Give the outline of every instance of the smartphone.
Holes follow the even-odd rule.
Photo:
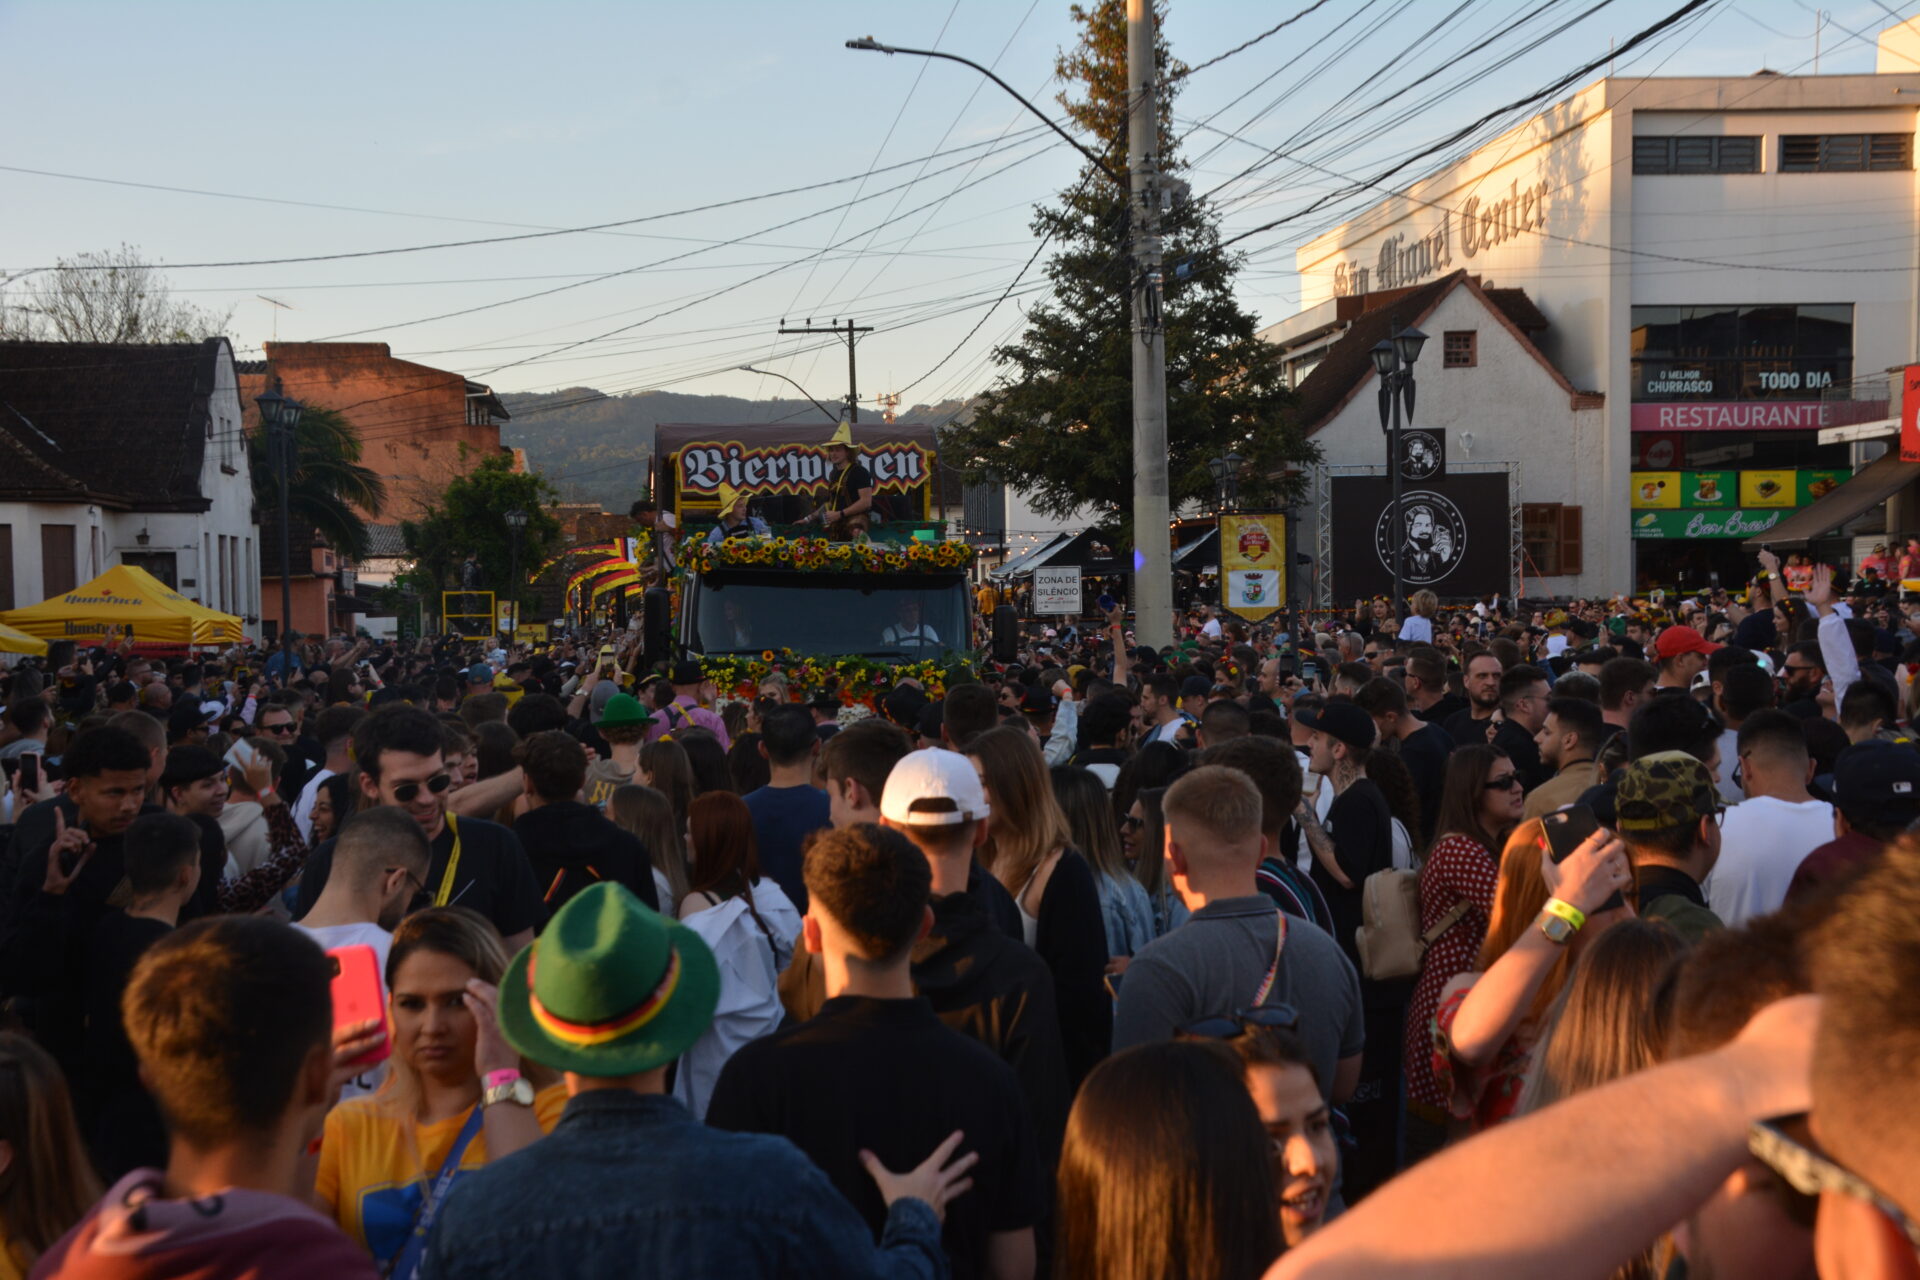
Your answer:
[[[371,945],[355,944],[327,951],[333,970],[331,989],[333,1008],[333,1024],[336,1029],[369,1021],[378,1021],[385,1039],[377,1048],[353,1062],[354,1066],[369,1067],[387,1059],[391,1051],[391,1033],[377,955]]]
[[[37,792],[41,786],[41,756],[29,753],[19,756],[19,775],[21,788],[30,793]]]
[[[1556,864],[1564,861],[1582,843],[1601,828],[1592,807],[1582,804],[1576,805],[1544,816],[1542,820],[1550,858]],[[1624,905],[1624,898],[1616,891],[1593,914],[1612,910]]]
[[[1320,679],[1320,670],[1317,662],[1310,660],[1303,660],[1300,664],[1300,678],[1310,685]]]

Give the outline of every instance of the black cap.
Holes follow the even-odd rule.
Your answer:
[[[1321,732],[1350,746],[1362,749],[1372,749],[1377,736],[1377,728],[1371,716],[1350,700],[1340,699],[1329,701],[1323,708],[1296,710],[1296,719],[1311,731]]]
[[[672,664],[670,675],[671,682],[676,685],[692,685],[701,683],[704,678],[703,671],[697,662],[689,659],[680,659]]]
[[[1195,697],[1207,697],[1213,689],[1212,683],[1206,676],[1196,674],[1186,677],[1180,687],[1180,698]]]
[[[226,766],[223,761],[209,749],[198,745],[182,745],[173,747],[168,751],[160,782],[163,787],[187,784],[222,773]]]
[[[1021,699],[1021,708],[1023,712],[1038,715],[1045,715],[1053,712],[1057,704],[1051,693],[1035,685],[1027,687]]]
[[[931,702],[921,710],[917,719],[916,730],[919,736],[936,742],[941,739],[944,719],[943,703]]]
[[[1851,823],[1877,828],[1904,828],[1920,816],[1920,754],[1909,746],[1871,738],[1847,748],[1837,758],[1834,773],[1834,798],[1841,812]]]

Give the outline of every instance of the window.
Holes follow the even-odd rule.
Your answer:
[[[1632,400],[1636,402],[1811,401],[1852,381],[1852,304],[1822,303],[1744,305],[1729,303],[1693,306],[1653,305],[1633,307],[1631,340]]]
[[[1522,532],[1527,571],[1533,575],[1547,577],[1577,575],[1583,571],[1583,507],[1556,503],[1530,503],[1522,505]]]
[[[1845,172],[1910,170],[1912,166],[1912,135],[1890,134],[1817,135],[1786,135],[1781,138],[1780,172]]]
[[[1637,174],[1759,173],[1760,141],[1759,136],[1636,136],[1633,140],[1633,172]]]
[[[1443,341],[1443,368],[1468,368],[1477,366],[1477,331],[1445,331]]]
[[[144,552],[122,552],[121,559],[125,565],[142,569],[171,589],[178,589],[177,553],[172,551],[148,551]]]
[[[72,524],[49,524],[41,525],[42,592],[44,597],[49,598],[70,591],[77,585],[76,570],[76,526]]]

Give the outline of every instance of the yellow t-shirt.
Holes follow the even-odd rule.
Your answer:
[[[342,1229],[383,1265],[401,1249],[411,1231],[429,1181],[437,1174],[467,1119],[468,1112],[428,1125],[398,1117],[377,1098],[357,1098],[337,1105],[325,1120],[315,1194]],[[568,1101],[564,1085],[554,1085],[536,1094],[534,1109],[543,1133],[552,1131]],[[484,1129],[467,1145],[452,1184],[488,1162]]]

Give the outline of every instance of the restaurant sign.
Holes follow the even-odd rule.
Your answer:
[[[1636,403],[1631,406],[1631,429],[1636,432],[1661,431],[1695,431],[1812,430],[1882,420],[1887,416],[1887,401],[1832,400],[1828,401],[1750,401],[1707,403]]]
[[[1649,510],[1638,513],[1633,519],[1631,532],[1633,539],[1745,539],[1770,530],[1788,513],[1785,509],[1756,510],[1737,509],[1728,511],[1694,510]]]

